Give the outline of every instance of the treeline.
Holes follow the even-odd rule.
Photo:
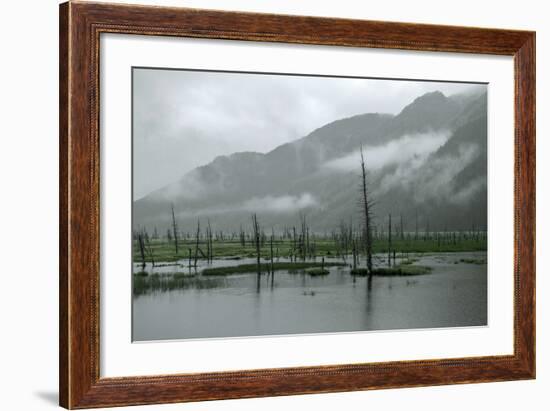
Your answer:
[[[282,257],[294,262],[325,257],[340,258],[354,267],[358,265],[361,258],[366,257],[366,230],[361,222],[357,223],[341,221],[337,228],[328,232],[319,233],[312,231],[306,213],[298,214],[296,225],[277,231],[274,227],[264,228],[257,213],[251,216],[250,223],[239,225],[239,231],[228,233],[214,230],[209,220],[198,220],[194,229],[187,231],[169,229],[163,237],[155,229],[150,233],[142,228],[135,230],[133,235],[136,261],[156,264],[160,261],[184,260],[189,267],[197,267],[199,260],[211,261],[217,257],[243,256],[278,260]],[[413,223],[413,230],[408,230],[408,224],[400,217],[390,221],[389,214],[385,222],[374,224],[371,235],[371,252],[376,253],[379,260],[381,254],[387,254],[387,260],[395,261],[396,257],[406,258],[410,252],[467,251],[482,250],[486,248],[487,234],[483,228],[474,226],[469,230],[454,230],[432,231],[427,228],[416,230]]]
[[[305,213],[299,212],[297,224],[276,229],[272,226],[266,231],[256,213],[252,214],[250,222],[239,225],[239,229],[231,231],[214,230],[207,218],[205,226],[201,226],[201,219],[197,220],[196,227],[186,230],[180,230],[173,203],[169,211],[171,223],[162,237],[155,226],[150,235],[146,229],[138,227],[134,232],[134,247],[143,265],[147,262],[154,263],[165,260],[186,260],[189,267],[197,267],[199,260],[211,261],[217,256],[254,257],[260,273],[261,258],[269,260],[273,272],[273,260],[282,257],[287,258],[292,262],[326,256],[340,258],[347,263],[349,258],[353,269],[357,269],[363,256],[367,272],[370,276],[373,271],[373,254],[386,254],[387,265],[395,264],[397,255],[401,255],[401,259],[408,258],[408,252],[469,251],[486,249],[487,234],[485,229],[473,223],[471,230],[431,230],[429,218],[424,217],[424,226],[420,228],[418,211],[414,210],[414,221],[405,221],[402,213],[396,218],[389,212],[385,218],[383,210],[377,210],[378,219],[374,212],[376,205],[368,188],[367,169],[362,147],[360,147],[360,166],[359,215],[358,222],[354,224],[351,216],[348,222],[342,221],[333,231],[320,233],[311,229]]]

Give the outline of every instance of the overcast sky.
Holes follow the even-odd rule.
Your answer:
[[[359,114],[374,112],[397,114],[414,99],[425,92],[439,90],[448,95],[467,91],[474,86],[468,84],[382,80],[233,73],[197,72],[174,70],[133,69],[133,99],[134,199],[138,199],[152,191],[177,180],[187,172],[198,166],[208,163],[216,157],[240,151],[268,152],[283,143],[305,136],[315,129],[335,120]]]

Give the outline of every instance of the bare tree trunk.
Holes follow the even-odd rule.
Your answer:
[[[213,236],[211,227],[209,219],[208,218],[207,224],[208,222],[207,233],[207,259],[210,263],[211,262],[213,258],[213,244],[212,240]]]
[[[145,243],[146,247],[146,251],[150,258],[152,266],[155,267],[154,251],[153,250],[151,242],[148,237],[147,239],[146,237],[146,241]]]
[[[209,237],[210,233],[209,232],[209,228],[207,224],[206,233],[206,258],[208,263],[210,260],[210,244]]]
[[[368,194],[366,178],[366,170],[362,146],[360,147],[361,159],[362,183],[362,202],[365,224],[365,245],[367,261],[367,269],[369,276],[372,275],[372,244],[371,223],[372,211],[371,213],[372,203],[368,198]]]
[[[403,218],[401,213],[400,216],[400,234],[401,240],[404,240],[404,231]]]
[[[274,271],[273,254],[273,232],[270,239],[270,251],[271,269],[271,274],[274,275]]]
[[[309,259],[311,257],[310,240],[309,231],[309,227],[306,227],[306,253]]]
[[[245,233],[241,224],[240,229],[240,238],[241,246],[244,247],[245,247]]]
[[[353,240],[352,246],[351,250],[353,254],[353,269],[356,270],[357,270],[357,245],[355,240]]]
[[[257,269],[259,275],[261,273],[260,258],[260,238],[259,227],[257,219],[257,215],[255,213],[252,215],[253,229],[254,237],[254,241],[256,249],[257,263]]]
[[[428,218],[426,224],[425,237],[425,241],[428,241],[430,238],[430,225],[429,220]]]
[[[294,261],[296,261],[296,245],[297,247],[296,240],[296,229],[294,225],[293,228],[293,249],[292,253],[294,256]],[[292,255],[291,257],[291,262],[292,260]]]
[[[172,218],[172,224],[173,234],[175,245],[175,249],[177,255],[178,253],[178,240],[177,225],[175,217],[174,208],[173,202],[171,206]]]
[[[304,262],[306,255],[306,231],[307,227],[306,218],[305,214],[301,214],[301,236],[300,247],[301,257]]]
[[[140,254],[142,261],[142,269],[144,269],[146,264],[145,261],[145,248],[143,234],[140,232],[138,232],[137,236],[140,253]]]
[[[416,209],[415,212],[415,240],[418,240],[418,213]]]
[[[198,220],[197,224],[196,241],[195,246],[194,265],[195,269],[197,267],[197,263],[199,250],[199,246],[200,230],[200,220]]]
[[[392,231],[391,216],[391,212],[389,215],[388,234],[388,266],[391,266],[391,257],[392,239]]]

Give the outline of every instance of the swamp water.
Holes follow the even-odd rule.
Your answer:
[[[370,282],[366,277],[350,276],[350,267],[326,267],[331,273],[323,276],[312,276],[303,271],[276,270],[274,275],[250,273],[221,276],[188,275],[195,270],[185,267],[186,261],[158,267],[145,266],[146,276],[134,276],[133,317],[133,341],[294,334],[468,326],[482,326],[487,324],[487,275],[486,252],[469,252],[416,255],[414,264],[432,267],[431,274],[408,276],[374,276]],[[206,268],[256,263],[254,259],[215,260],[209,264],[201,260],[196,272]],[[383,266],[384,255],[376,255],[377,266]],[[141,271],[141,265],[135,264],[135,272]],[[342,260],[326,259],[327,264]]]

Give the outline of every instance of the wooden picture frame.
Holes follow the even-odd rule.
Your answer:
[[[308,17],[198,10],[194,9],[70,2],[60,5],[60,340],[60,405],[69,409],[315,393],[528,379],[535,378],[535,32]],[[127,34],[277,42],[443,52],[475,53],[513,56],[515,76],[515,128],[514,355],[323,366],[118,378],[100,378],[99,361],[99,246],[100,242],[99,199],[99,50],[101,33],[123,33]]]

